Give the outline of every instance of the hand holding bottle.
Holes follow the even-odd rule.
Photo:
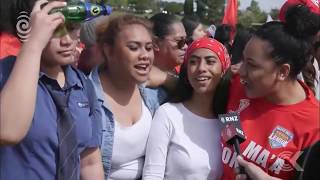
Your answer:
[[[62,2],[54,1],[49,3],[41,9],[41,5],[42,5],[48,2],[45,0],[40,0],[36,2],[34,7],[31,13],[31,30],[29,38],[27,42],[28,43],[32,43],[33,46],[35,46],[41,50],[45,47],[52,36],[53,33],[58,26],[63,23],[65,19],[62,13],[58,12],[50,14],[48,13],[54,8],[56,8],[66,6],[66,2]]]

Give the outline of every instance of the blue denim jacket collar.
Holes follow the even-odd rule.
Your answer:
[[[93,70],[89,75],[89,79],[91,79],[93,83],[98,99],[107,110],[111,113],[113,113],[110,111],[110,107],[106,101],[105,101],[102,87],[101,82],[99,76],[98,67],[97,67],[93,69]],[[139,90],[144,102],[151,113],[153,116],[157,107],[157,105],[155,108],[154,102],[147,101],[150,99],[149,89],[144,86],[146,85],[142,84],[138,86]]]
[[[92,82],[98,99],[99,104],[101,105],[102,119],[102,127],[103,131],[102,140],[101,150],[102,160],[104,171],[105,177],[107,180],[109,173],[110,175],[112,153],[114,132],[114,121],[113,114],[110,110],[110,107],[104,97],[103,90],[101,84],[101,83],[98,72],[98,68],[96,68],[89,74],[89,78]]]
[[[97,66],[96,68],[94,68],[92,72],[89,74],[89,78],[92,82],[98,99],[107,110],[111,112],[109,109],[110,109],[110,107],[106,101],[105,101],[102,87],[101,82],[99,77],[98,68]]]

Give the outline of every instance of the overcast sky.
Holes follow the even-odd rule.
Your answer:
[[[259,4],[260,8],[265,11],[268,12],[271,10],[269,9],[276,8],[280,9],[280,8],[282,5],[286,0],[256,0]],[[240,9],[244,9],[250,5],[251,1],[252,0],[240,0]],[[184,0],[166,0],[164,1],[169,1],[184,2]]]

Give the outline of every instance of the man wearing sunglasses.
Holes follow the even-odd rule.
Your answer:
[[[174,43],[174,45],[172,47],[176,49],[183,49],[183,48],[186,44],[186,39],[183,37],[176,39],[165,39]]]
[[[163,71],[170,72],[174,74],[178,73],[175,68],[175,67],[179,66],[183,63],[185,52],[187,48],[186,41],[186,33],[182,22],[173,15],[170,15],[162,13],[159,13],[153,16],[149,19],[153,22],[153,31],[156,37],[155,48],[155,58],[154,65]]]
[[[11,180],[21,179],[28,180],[67,180],[91,179],[98,180],[104,179],[101,157],[99,147],[101,143],[101,117],[97,101],[90,101],[89,93],[96,100],[94,92],[82,75],[70,65],[75,61],[74,55],[79,36],[79,26],[74,24],[64,24],[64,16],[60,13],[48,13],[54,8],[66,6],[65,2],[51,2],[41,9],[41,5],[47,2],[44,0],[40,0],[35,3],[31,16],[31,31],[28,41],[24,43],[18,56],[10,56],[0,62],[0,179]]]

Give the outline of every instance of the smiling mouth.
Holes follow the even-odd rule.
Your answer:
[[[136,65],[133,67],[139,71],[147,71],[149,67],[149,64],[142,64],[138,65]]]
[[[211,79],[208,77],[199,77],[197,78],[196,79],[196,80],[201,82],[204,81]]]
[[[207,83],[211,78],[212,77],[204,76],[206,77],[202,76],[200,77],[196,77],[195,79],[197,82],[202,84],[203,83]]]
[[[73,51],[69,50],[70,51],[61,51],[57,53],[60,54],[63,56],[68,56],[73,55]]]

